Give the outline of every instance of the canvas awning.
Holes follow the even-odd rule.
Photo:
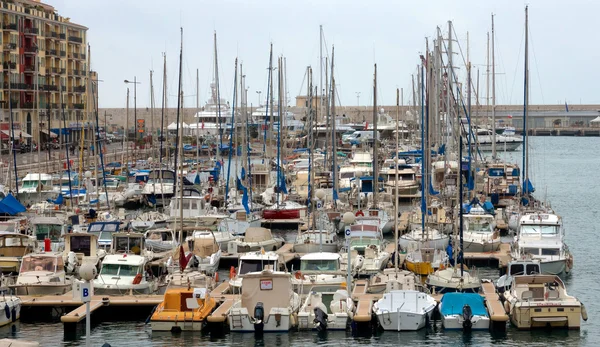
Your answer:
[[[48,135],[53,138],[55,138],[59,136],[56,133],[49,131],[46,129],[40,129],[40,133],[41,132],[47,135]]]
[[[14,137],[17,138],[31,138],[32,136],[20,130],[14,130]],[[1,132],[6,135],[10,137],[11,136],[13,131],[9,130],[2,130]]]
[[[599,116],[594,119],[589,122],[591,123],[600,123],[600,116]]]

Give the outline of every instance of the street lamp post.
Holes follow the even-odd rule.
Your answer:
[[[357,97],[357,106],[361,105],[360,104],[359,101],[361,92],[355,92]]]
[[[258,94],[258,107],[262,106],[261,105],[261,95],[262,91],[259,90],[255,92]]]
[[[139,81],[138,83],[135,75],[134,77],[134,81],[124,80],[124,83],[129,84],[134,84],[134,129],[137,129],[137,116],[136,97],[137,95],[136,90],[136,86],[137,84],[141,84]],[[138,138],[137,134],[135,137],[136,141]]]
[[[352,274],[351,271],[351,252],[350,243],[351,231],[350,226],[354,223],[356,219],[355,215],[351,212],[347,212],[342,216],[342,220],[344,223],[345,233],[347,252],[347,281],[346,286],[349,296],[351,293]]]

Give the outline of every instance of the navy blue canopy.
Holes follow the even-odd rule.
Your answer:
[[[15,215],[21,212],[27,211],[26,210],[26,209],[12,194],[8,194],[5,198],[0,201],[0,213],[5,213],[11,215]]]

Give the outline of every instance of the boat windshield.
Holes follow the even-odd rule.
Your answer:
[[[370,245],[375,245],[379,246],[380,244],[380,240],[375,238],[355,238],[351,240],[351,247],[354,248],[362,248],[366,247]]]
[[[70,250],[73,252],[77,253],[81,253],[85,256],[90,256],[91,250],[91,237],[88,236],[90,235],[83,235],[81,236],[71,236],[70,241]]]
[[[42,241],[48,237],[52,242],[57,242],[60,240],[62,229],[62,225],[54,224],[36,224],[35,232],[37,240]]]
[[[107,275],[130,276],[134,276],[138,274],[140,267],[131,265],[113,264],[103,264],[100,274],[103,275]]]
[[[525,234],[525,235],[529,234],[540,235],[552,236],[558,234],[559,227],[556,225],[522,225],[521,228],[521,234]]]
[[[239,271],[239,275],[245,274],[251,272],[259,272],[265,269],[275,270],[275,260],[263,260],[257,259],[255,260],[242,260]]]
[[[33,188],[37,187],[37,181],[24,181],[22,185],[22,188]]]
[[[468,225],[468,230],[471,232],[476,232],[480,233],[487,232],[492,232],[491,228],[490,227],[490,223],[487,221],[477,221],[475,222],[469,222]]]
[[[315,260],[301,260],[301,271],[338,271],[339,269],[337,260],[322,260],[319,259]]]
[[[6,237],[0,238],[0,247],[13,247],[28,246],[32,244],[33,243],[27,241],[24,239],[20,237],[12,237],[8,236]]]
[[[56,272],[57,260],[59,258],[49,257],[25,257],[22,261],[20,272],[21,273],[29,272],[34,271],[41,271]]]

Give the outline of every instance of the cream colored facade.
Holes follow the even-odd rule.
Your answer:
[[[1,41],[2,55],[1,63],[2,67],[0,90],[0,102],[1,108],[0,123],[10,122],[10,109],[12,109],[13,121],[24,132],[31,135],[34,141],[46,140],[49,129],[64,128],[61,103],[64,105],[64,112],[67,128],[75,128],[86,120],[84,114],[86,99],[88,60],[87,52],[86,27],[71,22],[69,18],[60,16],[53,7],[36,0],[5,0],[0,2]],[[68,132],[75,137],[76,130]]]

